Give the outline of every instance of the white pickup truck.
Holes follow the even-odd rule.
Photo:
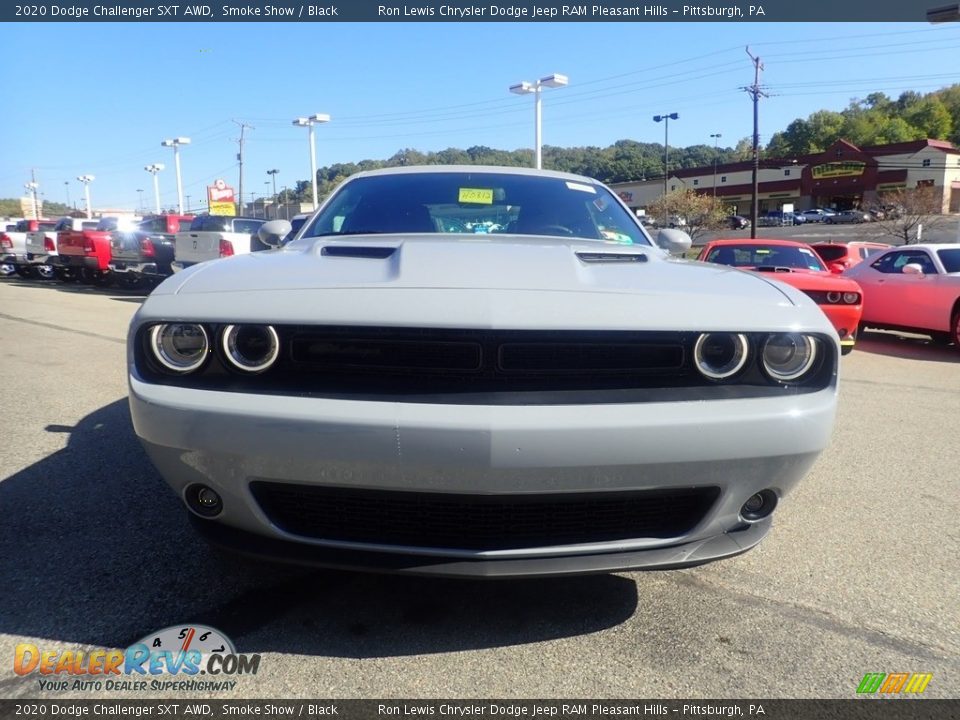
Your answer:
[[[56,220],[37,220],[25,219],[17,222],[13,229],[0,233],[0,262],[22,277],[31,277],[41,261],[35,262],[33,252],[28,245],[29,235],[38,232],[41,236],[46,231],[53,230]],[[41,277],[51,277],[52,273],[41,272]],[[46,265],[42,268],[49,269]]]
[[[253,218],[210,215],[201,215],[194,218],[188,231],[175,233],[175,258],[171,265],[174,272],[178,272],[199,262],[270,249],[257,238],[257,232],[266,220]]]

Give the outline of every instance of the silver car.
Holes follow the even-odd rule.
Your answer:
[[[814,302],[800,291],[753,273],[670,258],[690,246],[687,234],[663,229],[655,242],[617,195],[593,179],[563,173],[513,168],[451,166],[397,168],[353,175],[326,200],[293,241],[275,250],[198,264],[164,281],[144,302],[130,325],[128,347],[130,404],[134,427],[150,459],[187,508],[198,532],[216,544],[253,555],[327,566],[453,576],[502,577],[687,567],[738,555],[757,545],[771,529],[774,510],[808,470],[830,439],[836,406],[839,346],[835,330]],[[278,246],[290,223],[274,221],[261,228],[261,239]]]

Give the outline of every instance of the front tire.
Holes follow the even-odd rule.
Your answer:
[[[960,352],[960,308],[957,308],[954,312],[951,322],[951,328],[950,335],[956,349]]]

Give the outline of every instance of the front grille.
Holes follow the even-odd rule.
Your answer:
[[[253,495],[271,522],[290,534],[316,539],[382,545],[472,551],[490,551],[629,540],[643,538],[674,538],[690,532],[703,518],[720,495],[718,487],[580,494],[520,495],[472,495],[337,488],[259,481],[251,483]]]
[[[777,396],[814,391],[830,384],[836,362],[826,351],[818,371],[802,383],[784,387],[763,374],[756,360],[767,333],[748,333],[752,361],[730,381],[716,382],[697,372],[691,359],[698,331],[521,330],[275,325],[281,349],[275,365],[255,375],[239,372],[223,359],[223,350],[216,341],[201,371],[185,375],[167,373],[154,359],[149,346],[149,324],[140,328],[134,350],[137,367],[148,382],[227,392],[370,401],[472,405],[535,405],[669,402]],[[209,338],[219,338],[224,325],[204,322]]]

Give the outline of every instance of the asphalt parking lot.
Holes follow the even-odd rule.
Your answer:
[[[214,554],[193,535],[179,502],[155,473],[132,433],[126,401],[124,336],[140,295],[8,278],[0,281],[0,376],[4,380],[0,437],[0,698],[203,697],[203,692],[41,691],[36,674],[21,678],[12,671],[15,645],[26,641],[51,650],[123,648],[160,628],[190,622],[211,625],[231,636],[239,651],[263,655],[258,675],[245,677],[221,698],[578,698],[849,698],[866,672],[932,672],[926,697],[960,697],[960,545],[957,420],[960,415],[960,351],[915,338],[871,331],[842,362],[841,398],[834,440],[799,489],[780,506],[772,534],[757,549],[737,558],[691,570],[484,583],[353,574],[250,564]]]

